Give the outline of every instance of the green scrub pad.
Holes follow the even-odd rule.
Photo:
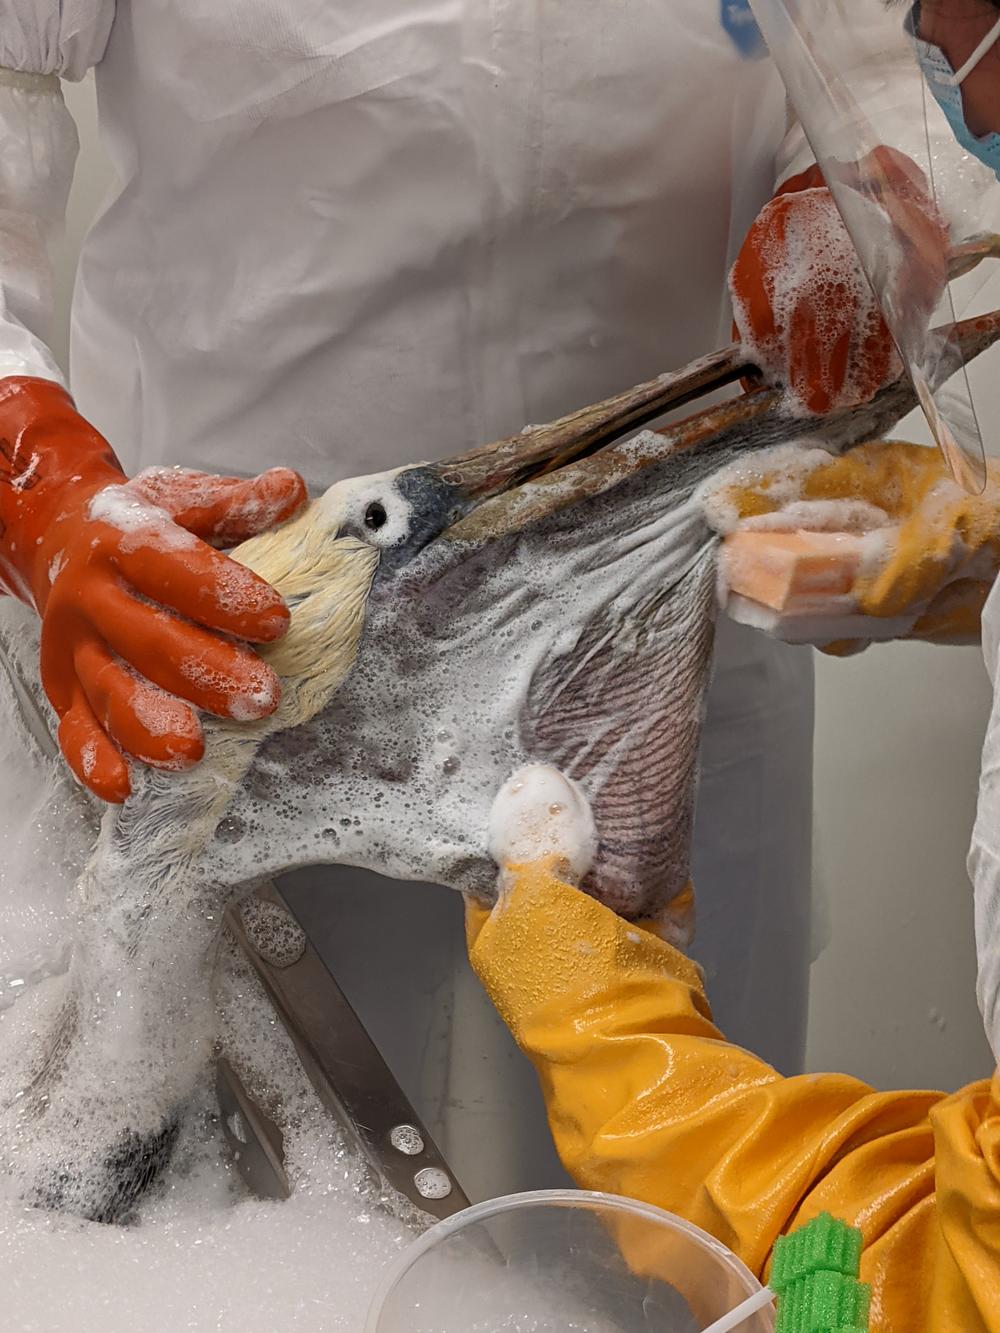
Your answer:
[[[858,1281],[863,1240],[861,1232],[825,1213],[807,1225],[776,1243],[769,1285],[778,1295],[776,1333],[867,1333],[871,1292],[868,1286]]]

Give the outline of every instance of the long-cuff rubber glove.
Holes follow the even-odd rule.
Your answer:
[[[580,1187],[632,1196],[668,1209],[716,1235],[765,1281],[776,1238],[827,1210],[864,1231],[863,1279],[873,1285],[873,1333],[1000,1330],[1000,1076],[951,1095],[922,1091],[880,1092],[842,1073],[784,1078],[752,1053],[729,1044],[713,1023],[698,968],[655,934],[623,920],[572,885],[580,870],[576,843],[544,828],[544,805],[529,838],[514,836],[526,823],[509,788],[497,799],[491,845],[502,864],[499,898],[492,912],[470,903],[467,914],[469,958],[516,1041],[538,1070],[553,1135],[563,1163]],[[541,798],[552,803],[553,777]],[[567,810],[569,795],[553,803]]]
[[[869,400],[900,366],[894,343],[820,168],[814,166],[787,181],[759,215],[743,243],[729,278],[737,334],[768,379],[787,388],[791,402],[805,413],[818,414]],[[857,166],[838,165],[845,177],[863,178],[873,221],[903,237],[913,262],[907,267],[908,299],[913,303],[913,274],[920,274],[918,309],[928,321],[945,286],[948,236],[919,168],[900,152],[881,146]]]
[[[708,520],[726,535],[720,565],[720,596],[727,613],[789,642],[808,642],[837,654],[856,651],[873,641],[902,638],[949,643],[978,642],[982,609],[1000,567],[1000,472],[992,465],[985,494],[973,498],[953,481],[937,449],[896,442],[873,442],[834,457],[822,451],[781,450],[763,454],[726,472],[703,493]]]
[[[35,607],[42,619],[41,672],[44,689],[59,718],[59,744],[77,778],[106,801],[122,802],[131,791],[126,755],[152,766],[180,769],[198,761],[204,752],[201,726],[192,706],[219,716],[250,720],[271,714],[281,697],[277,677],[241,640],[264,643],[280,638],[288,626],[288,611],[279,595],[257,576],[206,543],[233,544],[287,518],[305,502],[304,482],[293,472],[278,468],[247,482],[164,468],[127,480],[106,441],[77,413],[64,389],[48,380],[12,377],[0,381],[0,585]]]

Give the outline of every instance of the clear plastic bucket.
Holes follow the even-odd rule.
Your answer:
[[[407,1250],[387,1274],[369,1310],[365,1333],[681,1333],[698,1333],[761,1288],[759,1282],[731,1252],[701,1229],[655,1207],[611,1195],[566,1190],[520,1194],[480,1204],[434,1226]],[[775,1327],[771,1308],[756,1313],[741,1326],[741,1333],[767,1333]]]

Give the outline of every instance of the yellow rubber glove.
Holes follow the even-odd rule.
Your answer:
[[[726,534],[719,572],[723,603],[731,616],[789,641],[813,643],[833,652],[853,651],[875,640],[906,638],[953,643],[979,641],[981,610],[1000,566],[1000,472],[993,466],[984,496],[970,497],[953,482],[937,449],[893,442],[865,444],[836,459],[820,451],[774,451],[728,471],[706,495],[706,512],[713,525]]]
[[[714,1025],[696,966],[656,935],[627,923],[553,873],[566,859],[551,855],[528,864],[505,867],[499,903],[491,912],[470,904],[467,914],[469,954],[473,967],[517,1041],[539,1071],[552,1131],[563,1162],[579,1186],[632,1196],[668,1209],[713,1233],[765,1281],[775,1238],[826,1210],[864,1231],[862,1278],[873,1286],[872,1333],[975,1333],[1000,1331],[1000,1078],[975,1084],[952,1096],[922,1091],[881,1093],[843,1074],[783,1078],[751,1053],[728,1044]]]

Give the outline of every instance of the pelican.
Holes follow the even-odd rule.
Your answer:
[[[688,882],[697,749],[712,650],[717,539],[696,497],[700,484],[738,457],[808,437],[835,452],[886,435],[916,402],[903,375],[863,406],[805,422],[788,408],[780,388],[761,386],[653,431],[640,428],[753,371],[736,345],[562,420],[450,458],[336,484],[284,527],[242,545],[232,554],[277,587],[292,608],[289,635],[264,651],[284,684],[275,716],[248,725],[207,718],[205,760],[184,774],[142,770],[126,805],[107,809],[73,896],[73,953],[68,971],[0,1016],[0,1161],[24,1199],[105,1221],[122,1221],[170,1155],[178,1114],[215,1047],[213,980],[225,908],[256,882],[307,863],[344,863],[407,879],[436,882],[490,901],[497,873],[486,843],[492,798],[513,771],[531,762],[553,765],[578,783],[590,801],[599,840],[588,886],[628,919],[657,917],[685,943],[669,909]],[[41,703],[30,638],[18,618],[0,623],[0,639]],[[968,361],[1000,338],[1000,313],[958,325],[958,345]]]

